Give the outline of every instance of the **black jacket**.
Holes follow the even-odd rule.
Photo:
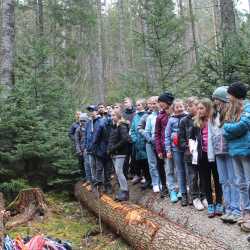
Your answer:
[[[129,154],[129,125],[126,123],[125,122],[121,122],[118,126],[116,125],[112,125],[110,133],[109,141],[108,146],[108,150],[107,150],[109,155],[125,155]]]
[[[191,130],[190,131],[190,139],[197,140],[198,142],[198,161],[200,161],[202,156],[202,132],[200,128],[193,126]]]
[[[179,133],[178,131],[179,137],[180,147],[183,152],[184,150],[184,158],[185,162],[192,162],[192,156],[189,150],[189,146],[188,145],[191,134],[192,129],[194,125],[193,124],[193,118],[190,114],[188,115],[182,119],[181,120],[179,126]]]
[[[130,109],[125,109],[123,112],[123,118],[131,123],[129,124],[131,125],[133,119],[136,113],[135,109],[133,107]]]

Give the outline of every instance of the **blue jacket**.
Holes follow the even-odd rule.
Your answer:
[[[240,119],[238,122],[234,122],[226,123],[224,125],[224,136],[228,143],[229,153],[229,155],[233,157],[240,156],[247,157],[245,156],[250,156],[250,103],[246,102],[244,106],[244,109]]]
[[[185,114],[177,115],[179,116],[174,115],[170,117],[167,125],[165,131],[165,146],[166,152],[177,151],[182,151],[180,148],[180,144],[179,146],[174,144],[174,136],[177,136],[178,138],[179,127],[181,119],[188,115],[184,113]]]
[[[135,151],[135,156],[136,160],[140,160],[147,159],[146,148],[146,142],[144,137],[138,132],[137,128],[140,121],[145,112],[137,112],[132,121],[130,132],[130,134]]]
[[[98,117],[94,120],[90,120],[86,125],[84,146],[87,151],[87,152],[99,157],[103,158],[107,158],[107,154],[108,136],[108,131],[106,131],[108,124],[107,119],[99,117]]]

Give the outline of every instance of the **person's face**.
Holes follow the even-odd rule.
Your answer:
[[[177,114],[182,114],[184,111],[184,104],[181,102],[177,102],[174,106],[174,113]]]
[[[198,105],[198,110],[197,111],[200,118],[204,118],[208,116],[206,107],[202,104],[200,102]]]
[[[162,110],[168,110],[170,106],[170,105],[164,102],[161,102],[160,100],[159,105]]]
[[[79,121],[81,112],[77,111],[75,114],[75,117],[76,121]]]
[[[103,114],[107,111],[106,110],[104,105],[100,105],[99,104],[98,109],[99,114]]]
[[[114,105],[114,108],[113,106],[114,111],[120,111],[121,109],[119,105]]]
[[[97,116],[98,112],[93,110],[89,111],[89,116],[93,119],[95,119]]]
[[[194,103],[189,103],[187,107],[188,112],[193,116],[196,115],[197,111],[197,105]]]
[[[151,102],[151,106],[153,111],[158,111],[158,106],[159,106],[157,101],[156,100]]]
[[[132,108],[132,103],[129,99],[125,99],[123,103],[124,107],[128,109]]]
[[[148,101],[147,103],[147,107],[150,112],[152,109],[152,101]]]
[[[116,124],[118,122],[118,118],[115,113],[116,112],[112,112],[111,114],[111,118],[114,124]]]
[[[80,126],[83,127],[84,127],[84,126],[86,122],[85,120],[80,120]]]
[[[109,114],[112,112],[112,107],[111,106],[107,106],[106,109]]]
[[[144,110],[144,107],[142,103],[140,102],[136,102],[136,110],[139,112]]]
[[[221,109],[224,103],[221,101],[217,99],[213,99],[214,108],[217,109],[215,110],[219,112]]]

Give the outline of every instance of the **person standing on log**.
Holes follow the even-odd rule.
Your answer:
[[[245,100],[247,96],[247,89],[245,85],[240,82],[235,82],[229,86],[228,90],[229,98],[229,107],[223,128],[224,128],[224,136],[228,143],[229,153],[233,160],[233,165],[235,173],[236,179],[236,184],[240,191],[240,201],[243,219],[238,221],[243,231],[250,232],[250,165],[250,102]]]
[[[186,177],[186,172],[184,160],[184,152],[180,146],[179,135],[178,136],[180,122],[182,118],[186,117],[187,114],[185,113],[184,102],[180,99],[176,99],[173,104],[173,108],[174,114],[169,118],[167,126],[165,132],[165,143],[166,149],[167,159],[172,160],[173,158],[174,163],[172,168],[168,168],[167,179],[167,185],[173,187],[173,189],[169,190],[170,194],[170,201],[175,202],[178,200],[177,195],[175,188],[175,174],[174,167],[176,167],[177,178],[178,182],[179,189],[179,193],[181,197],[181,206],[188,206],[187,192]]]
[[[75,143],[75,133],[76,129],[80,126],[80,122],[79,121],[81,113],[80,111],[76,111],[75,116],[75,122],[70,126],[69,130],[68,135],[72,142],[73,143]]]
[[[145,185],[148,186],[151,184],[151,178],[149,172],[147,157],[146,149],[146,145],[145,138],[138,132],[137,128],[142,116],[147,112],[145,111],[146,103],[144,99],[140,99],[136,101],[136,114],[133,119],[132,122],[130,130],[130,134],[134,149],[135,149],[135,169],[136,173],[135,177],[132,181],[133,184],[136,184],[140,182]]]
[[[122,116],[121,112],[117,110],[113,110],[111,114],[112,119],[112,123],[109,140],[107,150],[108,155],[111,157],[115,170],[117,177],[119,183],[120,189],[116,195],[116,200],[121,201],[125,201],[129,199],[129,194],[128,185],[123,169],[125,161],[126,158],[129,153],[129,122],[125,121],[125,120]]]
[[[196,163],[200,169],[200,178],[202,189],[202,193],[206,193],[206,200],[203,196],[202,202],[204,207],[208,206],[208,217],[211,218],[217,216],[215,215],[222,216],[224,209],[222,205],[222,190],[221,186],[219,182],[219,177],[216,163],[211,156],[210,148],[208,146],[209,135],[208,126],[209,120],[211,116],[212,108],[212,104],[210,100],[206,98],[199,100],[197,115],[194,120],[194,125],[191,130],[190,138],[198,143],[197,146],[198,158]],[[212,188],[211,177],[211,172],[212,174],[214,183],[216,200],[214,201],[217,203],[214,203]],[[192,155],[194,159],[194,151],[190,147]]]
[[[170,114],[170,108],[174,100],[174,96],[170,93],[168,92],[164,92],[166,93],[161,94],[158,99],[159,106],[161,110],[158,115],[156,119],[155,130],[155,143],[156,147],[157,157],[158,164],[157,164],[160,176],[161,184],[161,198],[167,197],[168,193],[166,181],[166,173],[164,167],[164,159],[166,159],[165,142],[165,129],[167,125]]]
[[[84,139],[86,127],[86,124],[88,120],[88,117],[86,113],[82,113],[80,116],[80,126],[76,129],[75,134],[75,143],[76,151],[79,161],[79,165],[81,173],[82,171],[82,176],[85,181],[86,177],[86,176],[84,164],[84,157],[85,159],[84,152]]]
[[[201,196],[200,190],[199,173],[199,169],[196,165],[192,164],[192,154],[191,154],[188,146],[190,137],[190,132],[193,126],[193,120],[197,112],[198,98],[196,97],[189,97],[186,102],[187,106],[188,114],[185,118],[181,119],[179,129],[179,134],[180,146],[184,152],[184,159],[186,166],[188,180],[189,186],[190,197],[194,207],[199,211],[204,209],[204,207],[200,200]],[[202,197],[206,197],[204,193]]]

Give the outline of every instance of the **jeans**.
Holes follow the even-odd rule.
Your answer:
[[[83,178],[86,178],[86,176],[84,164],[84,155],[78,155],[79,168],[81,172],[81,174]]]
[[[84,165],[86,176],[87,181],[92,182],[92,172],[93,160],[93,156],[91,154],[87,153],[85,153],[84,160]]]
[[[218,203],[222,204],[222,191],[221,186],[219,182],[219,177],[216,164],[215,162],[209,162],[208,160],[207,153],[202,151],[202,155],[200,160],[199,161],[200,174],[201,184],[201,188],[202,192],[204,189],[208,203],[209,204],[214,204],[212,192],[211,174],[212,174],[214,183],[216,198],[216,203]]]
[[[235,176],[232,159],[229,155],[217,155],[216,157],[217,167],[219,175],[219,179],[222,186],[224,201],[224,205],[227,213],[231,213],[233,214],[240,215],[240,208],[239,193],[239,189],[236,185]]]
[[[126,179],[124,173],[123,169],[126,156],[127,155],[115,155],[117,156],[113,156],[112,159],[115,170],[118,180],[120,187],[121,190],[124,191],[128,191],[128,184]]]
[[[160,159],[157,155],[157,166],[159,174],[161,186],[161,188],[163,191],[166,187],[167,189],[166,176],[165,167],[165,163],[163,159]]]
[[[178,151],[173,151],[173,156],[174,162],[176,169],[177,179],[179,188],[179,192],[182,193],[187,193],[186,178],[186,173],[184,159],[184,152]]]
[[[101,158],[101,157],[96,156],[94,157],[96,173],[94,180],[94,181],[98,183],[103,183],[106,187],[106,185],[110,185],[111,181],[111,165],[109,163],[108,159]]]
[[[238,189],[239,187],[240,193],[240,207],[243,214],[243,215],[248,214],[250,213],[250,196],[249,192],[250,184],[250,157],[233,157],[233,165],[235,173],[236,179],[236,185]]]
[[[187,176],[189,188],[189,190],[192,200],[197,199],[195,198],[200,198],[200,188],[198,180],[199,174],[198,167],[197,165],[193,165],[191,162],[187,162],[186,164]]]
[[[169,192],[174,191],[175,191],[175,168],[173,159],[165,159],[165,163],[164,167],[165,167],[166,176],[167,184]]]
[[[151,177],[152,181],[152,185],[155,186],[160,186],[160,179],[158,170],[157,165],[157,160],[156,153],[155,153],[153,145],[147,143],[146,145],[146,149],[148,160],[149,170]]]

